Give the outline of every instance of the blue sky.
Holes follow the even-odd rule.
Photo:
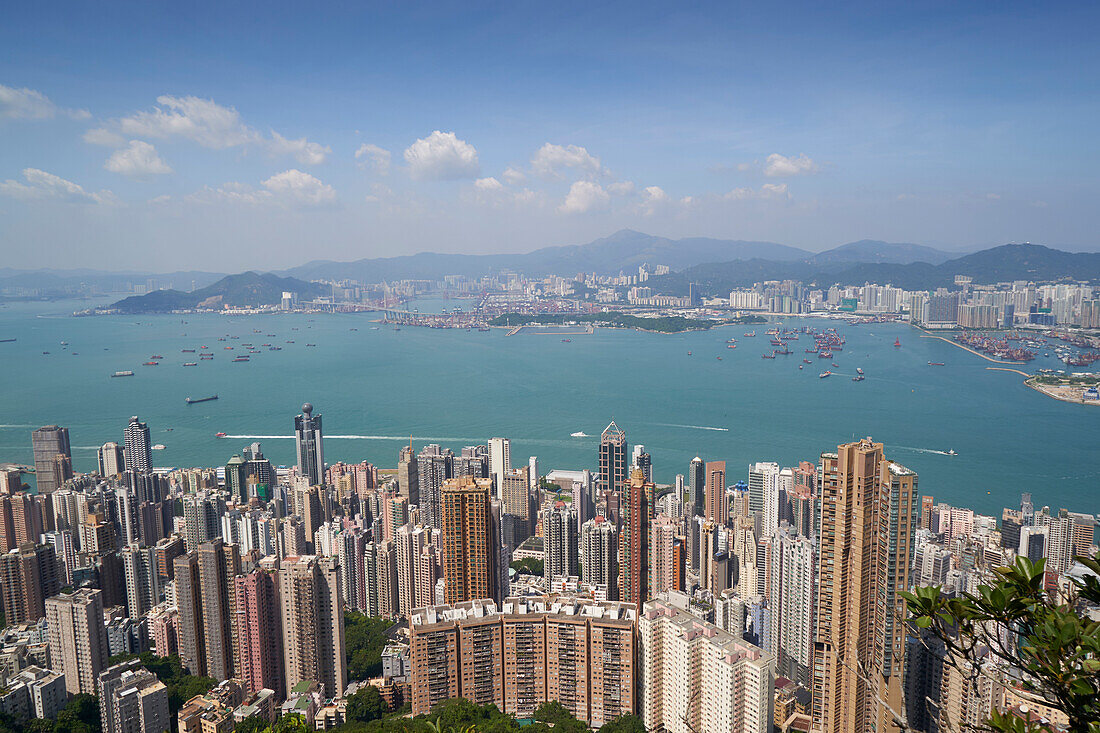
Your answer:
[[[662,235],[772,240],[816,250],[861,238],[919,242],[957,249],[1028,240],[1074,250],[1100,250],[1096,237],[1098,79],[1097,8],[1088,3],[853,3],[838,9],[818,3],[696,5],[481,3],[406,4],[198,3],[23,3],[0,12],[0,265],[154,270],[280,268],[319,258],[350,259],[424,251],[501,252],[588,241],[625,226]]]

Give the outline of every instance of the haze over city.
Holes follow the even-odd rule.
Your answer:
[[[1095,7],[1077,3],[866,5],[840,10],[812,5],[709,4],[688,9],[632,4],[536,6],[451,3],[414,7],[261,6],[34,3],[8,7],[0,31],[0,246],[7,267],[86,267],[151,271],[279,269],[317,258],[343,260],[420,252],[526,252],[545,245],[581,244],[626,226],[669,237],[699,236],[772,241],[817,251],[862,238],[919,243],[957,251],[1028,240],[1071,251],[1096,250],[1097,151],[1091,141],[1097,116]]]

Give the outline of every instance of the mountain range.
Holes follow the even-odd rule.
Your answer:
[[[169,289],[153,291],[147,294],[128,297],[109,306],[109,310],[130,314],[134,313],[163,312],[200,307],[219,307],[223,305],[252,307],[280,303],[283,291],[297,292],[302,299],[310,299],[330,293],[329,287],[319,283],[308,282],[292,278],[285,278],[269,273],[260,274],[251,271],[240,274],[226,276],[209,286],[188,292]]]

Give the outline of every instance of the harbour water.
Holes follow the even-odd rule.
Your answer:
[[[276,464],[293,463],[292,419],[307,400],[324,416],[326,459],[394,466],[400,445],[437,443],[455,450],[499,435],[511,437],[514,464],[537,454],[542,473],[555,468],[596,468],[599,433],[613,417],[630,442],[647,445],[658,482],[671,482],[694,457],[727,461],[730,482],[744,478],[750,461],[810,462],[839,443],[868,435],[885,443],[888,456],[919,472],[921,494],[994,514],[1029,490],[1036,504],[1100,513],[1100,408],[1059,402],[1023,386],[1023,378],[941,340],[929,338],[903,324],[838,325],[848,343],[827,362],[803,353],[808,337],[790,343],[791,355],[760,359],[771,347],[763,325],[748,339],[743,326],[669,335],[606,329],[569,338],[539,334],[387,327],[373,322],[371,314],[158,315],[73,318],[69,314],[94,302],[7,303],[0,307],[0,340],[1,371],[0,462],[32,463],[30,432],[43,423],[69,426],[76,470],[92,470],[97,446],[120,437],[131,414],[150,425],[157,466],[219,465],[254,440]],[[786,318],[783,325],[825,327],[821,320]],[[180,351],[204,346],[216,357],[210,361]],[[247,363],[234,361],[248,342],[258,350]],[[421,312],[469,302],[422,302]],[[1062,366],[1042,357],[1021,369]],[[216,394],[219,400],[189,405],[184,400]],[[158,366],[141,366],[153,355],[163,356]],[[134,377],[110,378],[120,370],[134,370]],[[867,379],[852,382],[858,366]]]

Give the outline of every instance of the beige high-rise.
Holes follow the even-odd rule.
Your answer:
[[[442,489],[443,549],[443,570],[445,582],[445,599],[450,605],[476,599],[499,598],[497,558],[501,538],[495,536],[490,509],[491,480],[466,476],[446,480]]]
[[[892,711],[901,714],[905,605],[898,592],[907,589],[912,539],[919,517],[916,473],[884,458],[883,445],[868,439],[839,446],[836,454],[821,454],[821,510],[819,576],[812,695],[813,728],[824,733],[867,733],[897,730]]]
[[[64,673],[67,691],[73,695],[83,693],[96,696],[98,676],[107,666],[109,647],[103,613],[102,590],[81,588],[71,594],[60,594],[47,599],[45,603],[51,657],[53,670]]]
[[[339,580],[339,566],[337,557],[293,556],[284,559],[279,574],[284,650],[284,663],[287,691],[303,680],[316,681],[323,685],[326,697],[336,697],[343,694],[347,685],[342,598]]]

